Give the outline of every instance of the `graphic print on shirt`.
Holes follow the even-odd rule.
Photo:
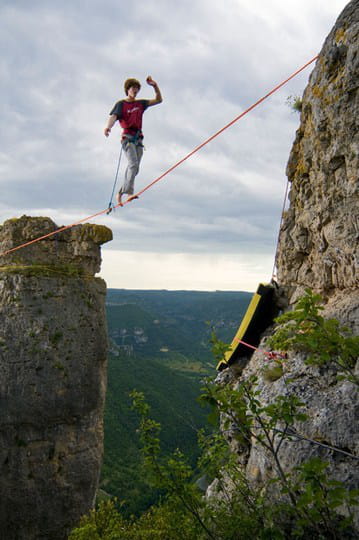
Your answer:
[[[142,116],[148,105],[148,100],[139,100],[135,102],[127,102],[126,100],[122,100],[115,105],[110,114],[115,114],[119,120],[120,124],[124,131],[123,134],[133,134],[141,130],[142,126]]]

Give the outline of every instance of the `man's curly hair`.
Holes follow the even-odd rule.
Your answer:
[[[127,95],[128,95],[128,91],[131,86],[137,86],[139,90],[141,88],[141,84],[140,83],[137,79],[133,78],[130,78],[126,80],[124,84],[124,90],[126,94]]]

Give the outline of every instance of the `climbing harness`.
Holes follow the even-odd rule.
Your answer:
[[[210,142],[242,118],[269,97],[304,70],[318,58],[318,54],[316,56],[306,63],[292,74],[276,86],[269,92],[253,104],[214,134],[199,145],[184,157],[133,196],[122,203],[113,206],[113,208],[124,206],[136,198],[137,198],[161,180],[188,159]],[[108,212],[108,208],[107,208],[96,213],[86,217],[71,224],[60,228],[55,231],[51,232],[2,252],[0,256],[4,256],[52,236],[57,233],[59,233],[83,223]]]
[[[115,178],[111,195],[109,204],[108,209],[106,213],[107,215],[111,213],[111,212],[115,207],[113,203],[113,198],[117,181],[118,177],[118,174],[121,160],[123,148],[121,144],[121,147],[116,171]]]
[[[141,130],[137,130],[135,134],[133,135],[127,134],[123,134],[121,141],[122,145],[122,147],[125,147],[127,143],[132,143],[136,145],[137,146],[142,146],[143,148],[143,138],[144,138],[143,134]]]

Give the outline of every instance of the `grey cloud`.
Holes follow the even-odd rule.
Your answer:
[[[332,4],[319,0],[320,9],[308,0],[293,1],[275,0],[268,2],[235,0],[213,3],[203,0],[177,2],[165,0],[127,3],[116,0],[94,1],[64,0],[58,4],[35,0],[30,5],[24,1],[2,2],[0,9],[0,45],[7,55],[0,60],[2,80],[1,99],[2,133],[0,137],[0,167],[1,211],[4,217],[50,208],[71,222],[106,208],[111,191],[119,150],[119,130],[114,130],[107,141],[102,132],[108,113],[115,101],[123,96],[122,83],[127,76],[137,76],[142,82],[149,72],[159,83],[164,95],[164,103],[147,111],[144,117],[145,144],[147,148],[135,188],[141,189],[259,98],[284,77],[316,53],[339,12],[339,0]],[[229,129],[132,204],[96,221],[110,224],[114,231],[114,240],[108,249],[203,253],[238,253],[242,250],[268,254],[275,244],[286,180],[284,172],[289,151],[299,120],[284,103],[288,95],[303,92],[310,69],[237,124]],[[144,83],[141,97],[151,97],[154,91]],[[120,180],[125,166],[122,162]]]

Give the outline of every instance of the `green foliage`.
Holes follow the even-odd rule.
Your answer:
[[[294,535],[301,537],[309,532],[319,535],[319,538],[354,538],[354,532],[352,528],[353,517],[353,508],[359,504],[359,490],[347,490],[343,483],[328,478],[325,471],[329,464],[318,458],[312,458],[296,469],[298,473],[293,484],[293,489],[298,493],[297,502],[298,513],[302,515],[295,521]],[[348,517],[344,518],[336,512],[342,507],[346,509]]]
[[[224,358],[226,353],[231,349],[231,345],[224,342],[218,339],[216,332],[214,328],[212,328],[210,340],[212,354],[216,360],[217,364]]]
[[[21,274],[30,277],[35,277],[40,276],[45,277],[53,277],[54,275],[74,277],[79,277],[91,279],[92,275],[86,275],[82,268],[70,263],[58,264],[57,265],[51,264],[46,265],[36,264],[32,264],[28,265],[20,264],[5,266],[1,266],[0,271],[12,274]]]
[[[138,519],[123,518],[113,501],[101,502],[96,511],[92,511],[81,519],[79,526],[72,531],[68,540],[193,540],[196,538],[201,538],[200,532],[196,526],[181,507],[170,500],[166,499],[146,512]]]
[[[300,96],[295,95],[291,95],[287,97],[286,104],[295,112],[301,112],[302,108],[302,100],[300,97]]]
[[[131,406],[130,392],[135,388],[146,395],[147,402],[151,406],[152,418],[161,425],[161,441],[163,453],[169,455],[177,448],[187,455],[190,463],[194,467],[199,453],[196,431],[204,427],[209,409],[202,409],[198,406],[197,399],[201,385],[199,377],[186,375],[176,370],[172,370],[153,359],[136,356],[114,355],[110,354],[108,366],[108,382],[105,411],[105,421],[104,460],[101,476],[101,489],[122,501],[121,511],[124,515],[139,514],[158,501],[160,491],[147,483],[140,465],[141,461],[140,441],[136,431],[138,426],[138,416]]]
[[[293,310],[285,313],[276,319],[278,326],[273,336],[268,339],[269,346],[277,350],[291,350],[306,353],[305,363],[318,366],[329,365],[335,366],[341,373],[340,377],[359,385],[359,379],[354,372],[355,363],[359,355],[359,337],[350,335],[347,328],[341,326],[336,319],[325,319],[320,313],[323,309],[321,296],[312,293],[308,288],[305,294],[297,303]]]
[[[328,465],[317,457],[298,467],[292,474],[285,474],[277,454],[283,438],[289,437],[284,428],[305,418],[301,410],[302,403],[294,396],[279,396],[272,404],[264,406],[260,403],[255,385],[257,379],[253,378],[234,390],[207,382],[203,399],[215,400],[228,420],[224,428],[231,426],[232,431],[240,435],[242,442],[254,438],[269,451],[275,461],[278,475],[276,479],[277,490],[276,503],[271,502],[271,484],[260,490],[250,485],[235,455],[230,452],[222,432],[208,436],[201,431],[200,442],[203,453],[198,465],[210,476],[217,479],[218,497],[205,499],[193,481],[194,473],[183,454],[177,450],[170,456],[162,455],[160,445],[160,424],[150,418],[150,408],[142,392],[132,391],[133,405],[140,417],[139,431],[144,465],[149,481],[165,493],[163,500],[138,518],[124,518],[121,509],[117,510],[113,501],[106,501],[100,504],[99,509],[83,518],[78,528],[73,531],[69,540],[98,539],[111,540],[118,539],[199,540],[203,539],[228,540],[248,540],[254,538],[261,540],[308,539],[333,539],[342,540],[356,537],[352,527],[353,507],[359,503],[358,491],[348,491],[343,483],[327,478],[325,470]],[[347,518],[340,515],[337,510],[344,507],[347,512]],[[282,430],[275,430],[280,424]]]
[[[161,427],[159,423],[148,417],[150,408],[144,399],[144,394],[135,390],[130,395],[133,401],[133,407],[139,414],[141,419],[139,428],[141,444],[142,443],[144,459],[148,466],[152,464],[157,464],[157,458],[160,452],[160,442],[159,435]],[[154,480],[156,483],[157,475],[157,466],[156,468],[154,476]],[[152,472],[150,466],[148,471]]]
[[[222,426],[225,433],[229,431],[241,446],[249,446],[253,438],[272,455],[278,476],[294,504],[295,497],[290,488],[278,456],[279,450],[285,439],[291,439],[288,428],[296,422],[304,421],[307,417],[301,410],[303,403],[293,394],[277,396],[271,404],[267,405],[262,404],[258,398],[259,392],[256,387],[257,378],[253,376],[246,381],[242,382],[234,389],[229,386],[220,386],[208,383],[201,399],[208,400],[212,405],[214,401],[222,414]]]
[[[162,499],[139,517],[124,517],[121,507],[117,509],[114,501],[103,501],[99,508],[83,518],[78,528],[70,535],[69,540],[113,540],[117,539],[146,540],[249,540],[254,538],[260,540],[347,540],[356,538],[353,522],[354,509],[359,503],[359,490],[349,490],[343,483],[327,476],[328,463],[314,457],[288,473],[281,461],[280,449],[284,441],[290,441],[293,427],[308,419],[303,411],[303,404],[287,385],[285,394],[278,396],[268,404],[261,402],[257,378],[253,377],[237,383],[236,387],[222,386],[207,378],[200,400],[214,407],[221,415],[220,430],[210,434],[199,431],[199,442],[202,452],[196,468],[192,467],[182,451],[175,449],[170,455],[161,448],[161,423],[151,418],[151,409],[142,391],[134,390],[131,395],[134,407],[139,417],[139,434],[143,467],[148,482],[162,493]],[[257,489],[249,483],[243,467],[227,443],[228,438],[237,443],[244,451],[256,442],[273,464],[273,478]],[[304,333],[316,331],[318,326],[327,328],[319,313],[319,298],[308,293],[299,305],[299,311],[294,318],[285,321],[290,327],[298,323]],[[194,479],[204,475],[210,480],[216,479],[216,497],[204,498]],[[212,335],[215,355],[225,350]],[[314,359],[318,352],[313,350]],[[336,333],[339,327],[334,325]]]
[[[78,527],[71,532],[69,536],[69,540],[116,540],[123,537],[122,534],[125,528],[126,523],[116,508],[115,503],[115,499],[101,502],[96,510],[92,510],[88,515],[83,517],[80,522]]]
[[[149,407],[145,401],[143,393],[135,391],[131,395],[134,407],[140,415],[140,425],[139,429],[145,468],[150,482],[156,487],[165,491],[170,495],[172,503],[185,507],[184,508],[204,530],[207,530],[201,515],[204,502],[196,485],[191,482],[193,475],[193,471],[182,452],[175,450],[171,456],[161,458],[160,453],[160,442],[159,437],[160,425],[149,418]]]
[[[142,515],[137,521],[133,521],[130,528],[130,538],[134,540],[192,540],[196,538],[200,538],[200,533],[199,528],[188,515],[184,508],[169,498],[167,498],[157,506],[152,507],[149,511]]]

